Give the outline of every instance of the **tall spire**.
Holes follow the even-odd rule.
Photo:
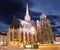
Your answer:
[[[28,6],[28,0],[26,0],[26,15],[29,15]]]
[[[29,15],[28,6],[28,2],[26,5],[26,15]]]
[[[26,3],[26,10],[25,21],[29,22],[30,20],[30,18],[28,8],[28,3]]]

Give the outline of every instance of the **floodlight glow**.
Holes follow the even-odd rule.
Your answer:
[[[26,48],[31,48],[33,46],[29,45],[25,45]]]
[[[34,27],[32,27],[31,30],[32,34],[35,34],[35,30],[36,31]]]

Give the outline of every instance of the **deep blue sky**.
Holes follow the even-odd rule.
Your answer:
[[[46,14],[48,19],[51,20],[52,27],[54,35],[55,34],[60,34],[60,0],[28,0],[29,8],[30,15],[32,19],[36,20],[37,18],[38,20],[41,13],[45,13]],[[6,32],[7,31],[11,23],[14,16],[15,14],[16,18],[20,18],[23,19],[25,15],[26,3],[27,0],[0,0],[0,32],[3,32],[1,31]]]

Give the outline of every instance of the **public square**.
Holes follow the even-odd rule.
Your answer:
[[[6,48],[6,46],[2,49],[0,49],[1,50],[60,50],[60,45],[50,44],[44,44],[46,45],[42,44],[44,45],[41,44],[38,49],[34,49],[24,48],[15,47],[9,46],[10,47],[7,46]]]

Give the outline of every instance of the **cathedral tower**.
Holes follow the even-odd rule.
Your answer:
[[[25,21],[30,22],[30,18],[28,8],[28,2],[26,5],[26,10]]]
[[[40,17],[40,20],[42,20],[46,19],[46,15],[44,14],[43,13]]]

